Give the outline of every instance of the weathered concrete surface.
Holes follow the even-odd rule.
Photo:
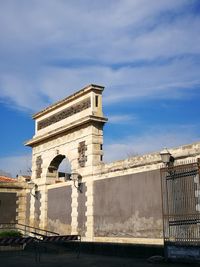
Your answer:
[[[71,209],[72,197],[71,199],[72,190],[71,186],[62,186],[64,187],[60,187],[48,190],[48,207],[47,211],[48,221],[48,230],[60,233],[61,234],[71,234],[71,217],[72,207]]]
[[[152,171],[106,179],[100,180],[94,182],[94,230],[95,236],[120,237],[162,238],[162,216],[161,193],[161,188],[159,176],[159,170],[154,171]]]
[[[3,223],[11,223],[16,221],[17,213],[17,193],[4,192],[0,192],[0,222]]]

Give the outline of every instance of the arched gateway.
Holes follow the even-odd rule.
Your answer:
[[[25,144],[33,148],[32,165],[32,179],[36,192],[27,193],[27,201],[24,196],[20,210],[25,210],[24,206],[30,207],[30,224],[62,234],[81,234],[84,241],[144,244],[163,244],[163,218],[165,227],[165,240],[169,243],[180,240],[187,240],[187,244],[196,244],[196,238],[199,238],[199,226],[193,218],[199,218],[199,179],[200,153],[200,142],[171,149],[169,155],[173,156],[177,165],[173,167],[165,166],[162,173],[160,169],[163,163],[159,152],[134,157],[106,164],[102,162],[103,126],[107,120],[102,114],[102,95],[103,87],[96,85],[89,85],[78,92],[34,115],[35,123],[35,136]],[[174,193],[173,181],[178,183],[177,191],[175,195],[179,199],[178,212],[182,204],[185,214],[179,214],[170,222],[173,214],[168,212],[163,216],[162,211],[162,201],[161,196],[169,196],[168,191]],[[180,215],[192,216],[192,221],[188,217],[180,222]],[[162,183],[169,185],[166,189],[161,185],[160,172],[162,176]],[[68,162],[68,168],[61,168],[64,161]],[[23,215],[19,212],[18,218],[22,221]],[[183,160],[189,161],[194,163],[185,164]],[[31,195],[31,200],[29,203],[29,195]],[[191,186],[187,186],[190,180]],[[29,218],[29,211],[26,216]],[[187,187],[192,189],[187,191]]]
[[[102,109],[102,92],[104,87],[92,84],[86,87],[72,95],[58,102],[35,114],[33,118],[35,121],[35,136],[25,144],[32,147],[32,180],[37,186],[37,197],[31,195],[30,224],[43,228],[47,228],[65,233],[76,233],[80,227],[80,216],[86,218],[86,209],[83,207],[78,207],[78,202],[81,198],[87,200],[87,207],[92,199],[92,190],[87,189],[93,186],[90,178],[94,168],[102,163],[103,153],[102,149],[103,139],[103,126],[107,119],[103,116]],[[73,182],[65,179],[67,177],[60,177],[58,170],[59,166],[65,157],[69,160],[72,174],[75,173],[82,177],[82,181],[84,186],[84,191],[81,196],[77,188],[73,186]],[[90,221],[90,214],[87,214],[87,218],[84,224],[93,224]],[[63,214],[59,218],[56,214]],[[86,235],[90,235],[88,228]],[[59,193],[59,202],[57,197]],[[59,186],[61,181],[62,187]],[[60,190],[54,191],[60,188]]]

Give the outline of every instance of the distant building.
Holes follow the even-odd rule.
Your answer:
[[[0,176],[0,224],[3,223],[14,223],[16,222],[24,224],[28,222],[26,216],[26,209],[29,208],[27,204],[27,195],[30,191],[28,187],[27,183],[20,181],[17,179],[4,176]]]

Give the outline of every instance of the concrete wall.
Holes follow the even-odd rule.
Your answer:
[[[96,166],[88,167],[84,167],[82,174],[83,189],[82,193],[78,192],[72,180],[53,184],[45,184],[43,178],[38,179],[41,195],[39,202],[35,203],[34,210],[35,217],[39,223],[39,227],[63,234],[75,234],[79,233],[84,241],[111,242],[145,244],[163,244],[163,239],[162,235],[163,231],[160,171],[162,164],[159,153],[153,153],[107,164],[102,163]],[[176,157],[176,164],[182,164],[187,160],[195,162],[200,155],[200,143],[189,146],[185,146],[171,150],[170,153]],[[47,213],[47,218],[41,216]],[[47,212],[43,209],[47,206]],[[40,222],[44,221],[44,227]],[[77,153],[77,148],[73,150]],[[36,198],[31,198],[36,202]]]
[[[96,176],[92,184],[92,188],[87,186],[92,183],[90,178],[83,183],[82,193],[78,192],[73,184],[66,186],[68,182],[48,186],[48,207],[47,211],[48,223],[47,222],[48,229],[63,234],[70,234],[74,228],[73,233],[79,233],[86,241],[88,238],[87,234],[88,230],[92,231],[93,237],[99,239],[106,240],[106,238],[114,238],[112,242],[125,238],[131,243],[134,238],[149,239],[153,240],[158,239],[162,239],[162,207],[161,194],[160,169],[128,174],[123,174],[116,176],[114,171],[111,177],[105,177],[105,175]],[[93,224],[90,224],[88,217],[92,213]],[[92,194],[93,202],[90,204],[88,197]],[[76,209],[76,213],[72,212]]]
[[[14,222],[15,221],[21,224],[26,224],[27,222],[27,218],[30,210],[30,206],[28,205],[27,204],[27,195],[30,191],[30,189],[26,182],[18,182],[16,179],[16,182],[14,182],[0,183],[0,203],[1,201],[0,210],[0,222],[5,221],[9,222],[10,221]]]
[[[48,190],[48,198],[47,219],[47,225],[49,230],[57,232],[61,234],[71,234],[71,217],[72,207],[71,209],[72,200],[71,193],[72,195],[72,190],[71,186],[65,186],[61,187],[55,188]]]
[[[131,237],[154,238],[162,238],[162,215],[161,192],[160,175],[158,170],[145,172],[122,176],[112,177],[114,178],[100,180],[94,182],[94,236],[121,237]]]
[[[103,164],[92,169],[94,173],[82,176],[83,188],[82,193],[78,192],[72,181],[68,181],[56,184],[47,185],[48,197],[48,220],[47,229],[63,234],[69,233],[73,234],[80,233],[84,241],[113,242],[127,243],[148,244],[163,244],[163,239],[162,208],[160,168],[162,164],[158,153],[151,154],[132,158],[108,164]],[[182,161],[186,158],[195,162],[200,154],[200,150],[195,149],[195,153],[188,157],[189,149],[185,150],[186,156],[177,160],[178,164],[182,164]]]
[[[16,221],[17,219],[17,199],[18,201],[17,194],[15,193],[4,193],[0,192],[0,222],[3,223],[11,223]]]

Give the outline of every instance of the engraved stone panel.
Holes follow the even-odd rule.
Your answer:
[[[85,151],[87,150],[87,146],[85,145],[85,141],[83,141],[79,143],[78,150],[79,155],[78,158],[79,165],[80,167],[84,167],[87,160],[87,156],[84,154],[86,154]]]
[[[43,162],[41,156],[38,156],[36,159],[36,178],[40,178],[41,177],[42,169],[42,164]]]
[[[39,122],[38,121],[37,129],[39,130],[44,128],[69,117],[82,111],[90,107],[91,106],[91,102],[90,97],[86,99],[65,109],[64,110],[57,113],[51,116],[50,117]]]

